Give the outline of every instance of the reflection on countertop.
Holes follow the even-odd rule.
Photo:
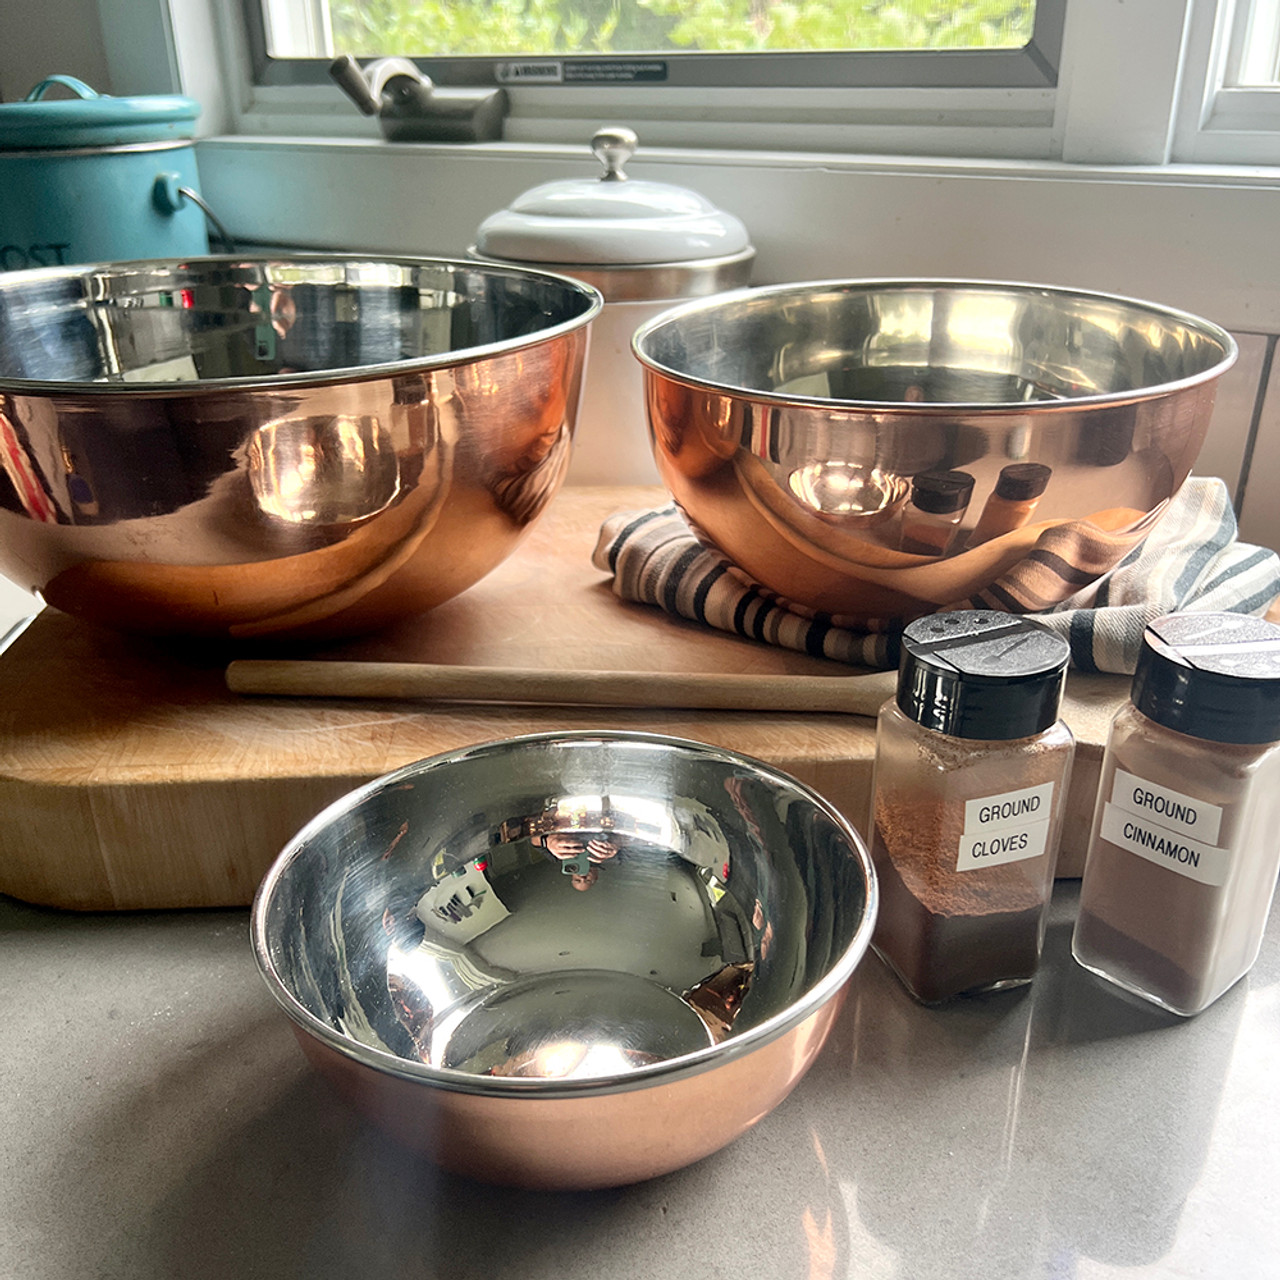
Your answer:
[[[1058,883],[1042,972],[1031,987],[935,1010],[916,1006],[873,954],[855,974],[846,1010],[823,1054],[792,1097],[742,1140],[688,1170],[620,1191],[565,1196],[497,1190],[443,1175],[358,1122],[309,1071],[253,968],[244,911],[69,916],[0,898],[0,971],[5,1033],[0,1059],[0,1161],[7,1189],[0,1215],[6,1273],[34,1280],[73,1277],[185,1278],[391,1276],[555,1278],[893,1280],[1214,1276],[1237,1280],[1274,1275],[1280,1232],[1272,1191],[1280,1163],[1280,1111],[1274,1104],[1275,1063],[1280,1062],[1280,920],[1273,920],[1254,972],[1198,1018],[1185,1022],[1111,991],[1071,962],[1068,942],[1078,885]]]

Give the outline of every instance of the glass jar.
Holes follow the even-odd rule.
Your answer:
[[[995,486],[966,545],[974,547],[1021,528],[1029,523],[1052,474],[1051,467],[1038,463],[1018,463],[1008,465],[1001,470]]]
[[[1151,623],[1144,635],[1129,701],[1114,717],[1105,751],[1073,939],[1073,952],[1079,964],[1113,983],[1182,1016],[1195,1015],[1217,999],[1251,968],[1259,949],[1280,866],[1280,626],[1239,614],[1174,614]]]
[[[914,477],[909,500],[903,510],[900,543],[900,550],[920,555],[945,556],[950,549],[968,508],[974,485],[974,477],[966,472],[954,470],[942,472],[927,472]]]
[[[1030,982],[1039,961],[1074,748],[1073,736],[1058,716],[1069,653],[1066,642],[1035,622],[1009,614],[982,610],[943,613],[913,622],[905,629],[896,696],[879,712],[873,781],[872,850],[882,898],[872,944],[917,1000],[926,1003]]]

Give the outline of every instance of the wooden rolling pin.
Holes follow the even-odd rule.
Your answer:
[[[237,660],[228,665],[225,682],[234,693],[259,695],[517,703],[564,706],[577,705],[645,708],[820,712],[874,716],[895,690],[895,671],[829,676],[573,671],[361,661]]]

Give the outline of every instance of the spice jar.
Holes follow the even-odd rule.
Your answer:
[[[1029,618],[982,610],[940,613],[911,623],[904,632],[896,696],[879,712],[873,786],[872,851],[882,898],[872,945],[920,1002],[935,1003],[960,995],[1020,985],[1031,981],[1039,960],[1074,747],[1073,736],[1058,716],[1069,652],[1066,642]]]
[[[965,515],[974,485],[974,478],[966,471],[924,472],[913,479],[910,497],[903,511],[900,549],[914,554],[942,556],[947,553]]]
[[[1052,474],[1050,466],[1038,463],[1015,463],[1003,467],[966,546],[974,547],[1022,527],[1029,522]]]
[[[1251,968],[1259,949],[1280,866],[1280,626],[1239,614],[1175,614],[1156,620],[1145,630],[1129,701],[1114,717],[1105,751],[1073,939],[1073,953],[1080,964],[1121,987],[1180,1015],[1193,1016],[1218,998]]]

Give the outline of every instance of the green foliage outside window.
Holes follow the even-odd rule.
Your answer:
[[[1034,0],[703,0],[330,0],[335,47],[363,56],[397,54],[406,56],[576,54],[695,51],[742,52],[777,50],[868,50],[1023,47],[1031,37]]]

